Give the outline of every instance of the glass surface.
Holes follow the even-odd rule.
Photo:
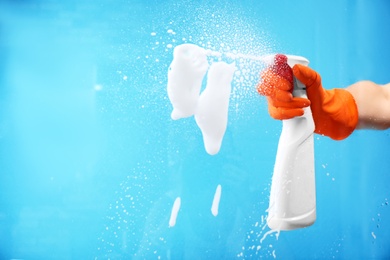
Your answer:
[[[60,1],[6,0],[0,2],[0,259],[251,259],[266,258],[297,259],[361,259],[390,257],[390,188],[389,131],[356,131],[345,141],[333,141],[327,137],[315,136],[315,151],[317,206],[317,220],[313,226],[293,231],[269,234],[266,220],[271,180],[278,141],[282,124],[268,116],[266,100],[257,94],[255,88],[264,65],[260,61],[247,58],[272,53],[284,53],[306,57],[310,62],[309,66],[320,72],[325,88],[342,88],[359,80],[371,80],[381,84],[390,82],[389,66],[390,54],[390,5],[388,1],[291,1],[287,0],[267,1],[244,0],[240,1],[137,1],[79,0]],[[225,54],[221,57],[209,57],[210,63],[221,59],[228,62],[236,61],[237,70],[233,78],[229,109],[229,121],[220,152],[213,157],[205,152],[201,134],[193,117],[173,121],[170,116],[172,108],[167,95],[167,73],[175,46],[184,43],[193,43],[207,49]],[[212,214],[211,208],[217,187],[222,187],[218,214]],[[179,197],[181,202],[175,225],[169,225],[174,202]],[[227,54],[242,54],[242,58],[233,59]]]

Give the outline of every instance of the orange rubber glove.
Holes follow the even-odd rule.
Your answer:
[[[358,122],[358,112],[356,103],[351,93],[343,89],[338,89],[326,90],[322,87],[321,78],[319,74],[308,67],[301,65],[295,65],[292,70],[294,76],[306,86],[307,95],[309,100],[302,98],[296,98],[291,95],[292,84],[271,67],[266,70],[261,76],[263,80],[257,87],[258,92],[262,95],[267,96],[270,115],[276,119],[288,119],[297,116],[303,115],[303,108],[310,105],[315,125],[315,133],[327,136],[335,140],[341,140],[347,138],[355,129]]]

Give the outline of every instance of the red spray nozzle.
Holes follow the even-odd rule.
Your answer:
[[[288,65],[287,61],[288,59],[286,55],[282,54],[276,54],[274,58],[274,65],[270,67],[275,73],[289,81],[293,86],[293,75],[292,68]]]

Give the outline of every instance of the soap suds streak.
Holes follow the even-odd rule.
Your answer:
[[[169,221],[169,227],[174,227],[176,224],[177,217],[181,206],[181,198],[179,197],[177,197],[174,202],[171,212],[170,220]]]
[[[212,204],[211,211],[213,215],[213,216],[217,216],[219,211],[219,205],[221,197],[222,188],[221,185],[218,185],[215,192],[214,198]]]

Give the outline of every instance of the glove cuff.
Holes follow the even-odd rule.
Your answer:
[[[315,122],[315,133],[327,136],[335,140],[342,140],[348,137],[355,129],[358,123],[358,109],[354,98],[351,93],[346,90],[342,89],[333,89],[331,90],[325,90],[326,96],[323,106],[324,111],[327,116],[325,117],[319,117]]]

